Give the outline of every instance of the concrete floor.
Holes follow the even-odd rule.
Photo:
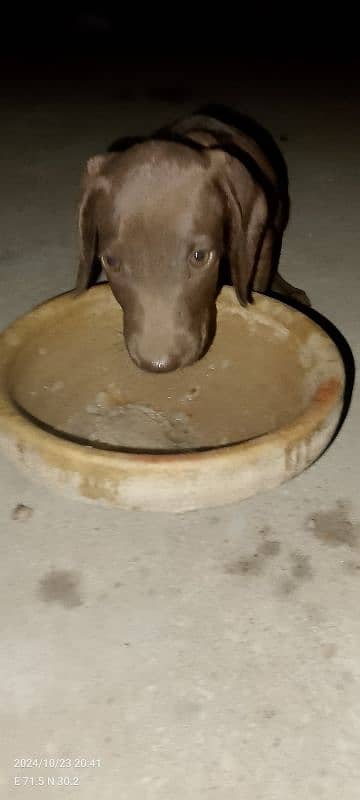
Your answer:
[[[355,390],[349,415],[336,441],[318,463],[297,479],[275,491],[225,509],[179,516],[126,513],[71,501],[33,484],[0,456],[1,596],[0,714],[2,735],[0,789],[3,798],[54,797],[56,790],[47,779],[74,781],[61,796],[91,800],[170,800],[202,798],[269,800],[316,798],[358,800],[360,775],[360,592],[359,393]],[[292,217],[282,256],[282,272],[292,282],[308,291],[314,306],[340,328],[358,359],[360,346],[359,302],[360,202],[360,112],[352,79],[286,78],[263,69],[256,77],[245,71],[221,81],[189,80],[183,94],[178,88],[179,76],[152,76],[153,86],[144,91],[140,78],[122,75],[120,83],[89,79],[17,82],[3,86],[1,168],[3,197],[1,227],[0,322],[2,328],[37,303],[72,286],[76,264],[75,209],[81,165],[88,156],[103,149],[116,135],[146,131],[207,99],[230,103],[260,119],[280,142],[289,165],[292,195]],[[12,519],[12,511],[20,502],[34,509],[29,519]],[[46,784],[28,793],[25,780],[36,782],[41,776]],[[71,759],[62,768],[48,759]],[[33,760],[23,768],[14,760],[23,758]],[[33,759],[44,759],[39,769]]]

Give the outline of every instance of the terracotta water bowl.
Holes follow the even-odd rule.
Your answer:
[[[122,314],[107,285],[99,285],[77,298],[71,292],[45,303],[12,324],[0,337],[0,443],[10,457],[16,459],[35,479],[56,487],[70,495],[126,509],[177,512],[228,504],[275,487],[303,471],[322,453],[334,434],[342,411],[345,376],[342,358],[331,338],[312,319],[278,301],[258,294],[249,309],[241,308],[232,289],[226,286],[219,295],[216,339],[205,357],[195,365],[171,373],[155,374],[142,372],[130,361],[122,337]]]

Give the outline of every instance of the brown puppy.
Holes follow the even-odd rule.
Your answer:
[[[147,139],[121,141],[112,146],[112,152],[90,158],[85,172],[79,216],[80,244],[80,260],[76,290],[83,291],[96,281],[103,266],[115,297],[124,311],[124,337],[130,356],[140,368],[155,371],[169,371],[193,363],[206,352],[212,340],[216,325],[216,297],[227,267],[240,302],[245,305],[251,300],[252,290],[265,292],[271,289],[287,294],[302,302],[308,302],[305,294],[286,283],[277,272],[283,232],[288,220],[289,207],[287,173],[284,160],[270,135],[253,121],[222,108],[210,107],[159,132]]]

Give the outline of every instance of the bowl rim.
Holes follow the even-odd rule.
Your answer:
[[[135,480],[151,472],[152,477],[163,475],[176,477],[187,473],[190,478],[215,463],[226,473],[230,469],[245,468],[247,463],[251,466],[263,459],[270,459],[280,451],[288,462],[286,480],[302,471],[319,456],[325,447],[315,442],[316,434],[323,430],[327,445],[335,431],[342,411],[345,383],[345,370],[341,353],[333,340],[319,325],[300,311],[289,306],[275,298],[256,293],[251,308],[263,312],[278,306],[285,308],[290,315],[302,315],[310,329],[315,328],[321,332],[328,345],[331,341],[338,378],[331,378],[318,385],[307,408],[291,422],[272,431],[251,439],[202,450],[174,452],[130,452],[119,449],[104,449],[91,444],[84,444],[61,436],[61,432],[55,433],[50,430],[45,430],[35,421],[30,421],[17,405],[10,393],[7,378],[14,360],[32,331],[71,309],[73,302],[92,303],[95,292],[110,292],[109,284],[98,284],[79,297],[74,291],[62,293],[36,306],[10,324],[0,335],[0,438],[18,459],[26,462],[26,451],[35,452],[50,465],[57,465],[60,471],[88,469],[89,464],[98,469],[98,481],[105,481],[111,479],[120,480],[125,470],[127,477]],[[232,287],[224,287],[219,297],[238,302]],[[305,440],[309,445],[308,452],[298,455]]]

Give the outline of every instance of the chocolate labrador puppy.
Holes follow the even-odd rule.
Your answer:
[[[225,282],[233,282],[240,304],[247,305],[251,300],[253,290],[263,292],[271,290],[285,294],[303,303],[309,303],[306,294],[288,284],[277,272],[283,234],[289,215],[288,183],[286,165],[274,141],[265,130],[248,118],[219,107],[208,107],[189,117],[181,120],[147,138],[122,140],[114,144],[107,153],[90,158],[85,171],[79,215],[80,259],[76,289],[81,292],[97,281],[103,266],[114,295],[124,311],[124,337],[130,357],[142,369],[153,371],[170,371],[192,363],[201,358],[210,346],[216,328],[216,299],[220,286]]]

